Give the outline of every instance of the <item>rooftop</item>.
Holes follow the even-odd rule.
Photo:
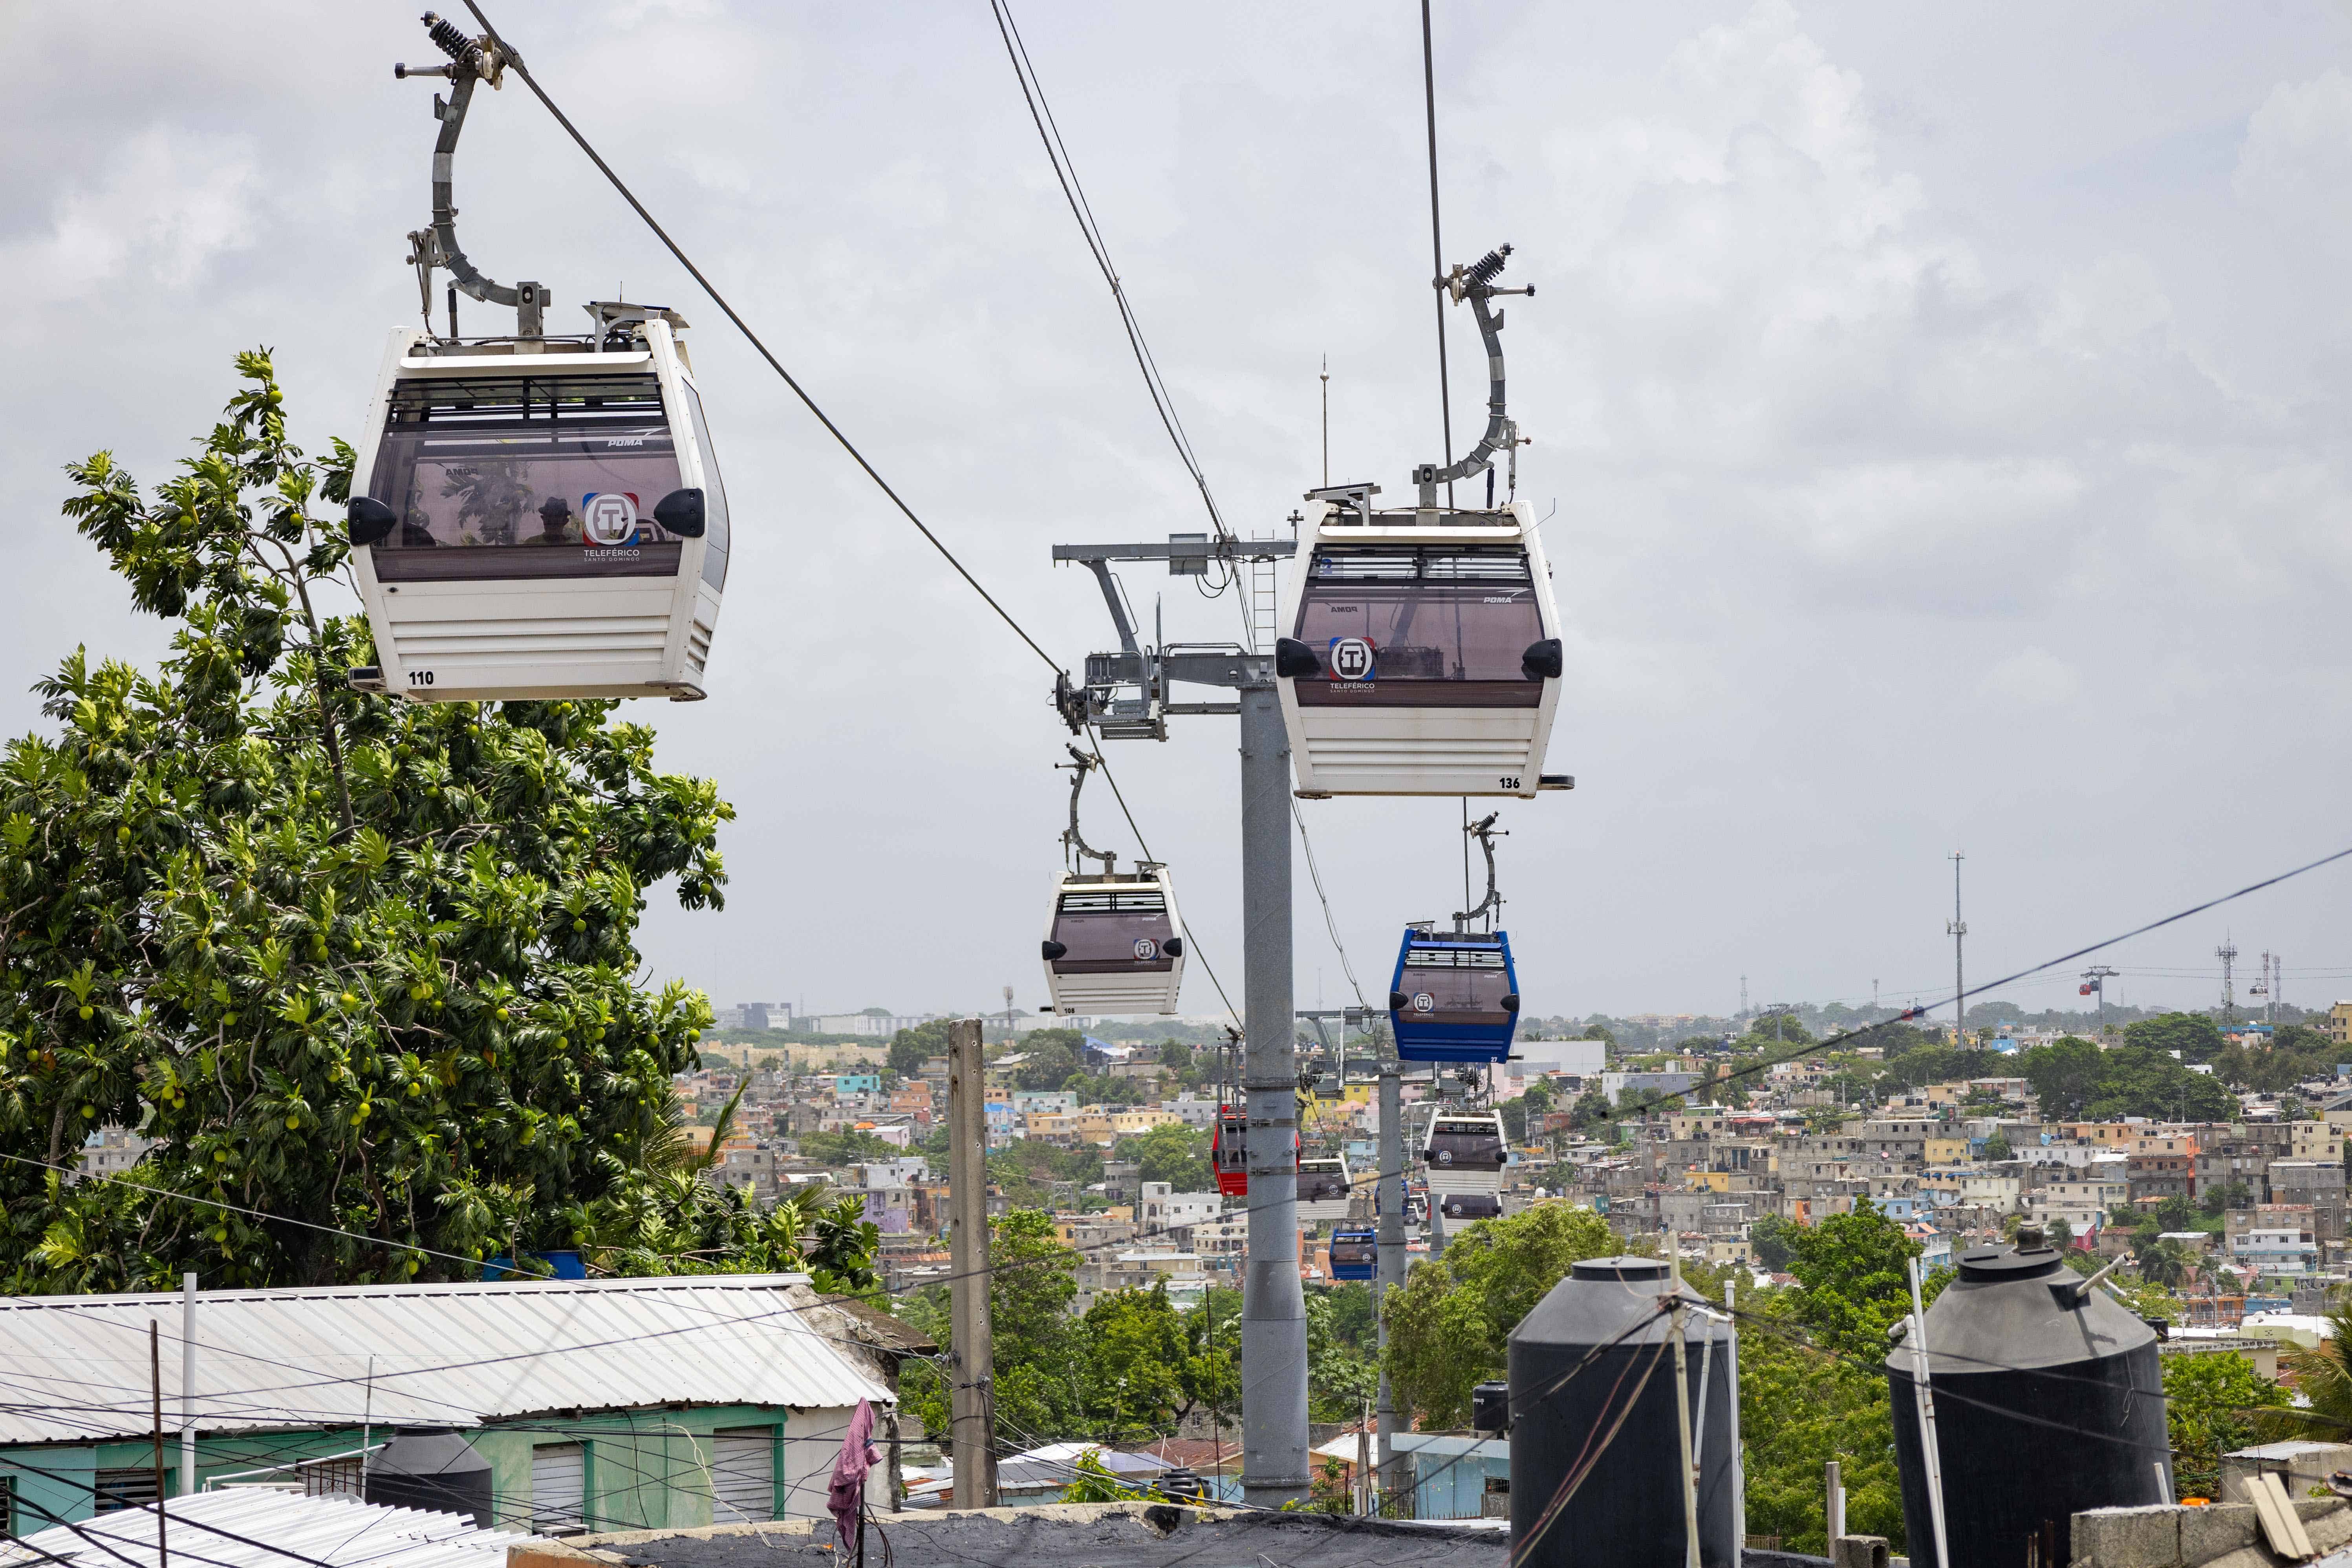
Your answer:
[[[195,1422],[205,1432],[376,1423],[459,1426],[563,1410],[601,1410],[678,1403],[835,1408],[890,1395],[803,1314],[824,1310],[803,1274],[772,1274],[208,1291],[196,1296]],[[162,1328],[164,1404],[178,1410],[182,1296],[165,1294],[0,1299],[0,1381],[41,1396],[0,1405],[0,1442],[87,1441],[95,1436],[146,1435],[150,1428],[148,1324]]]
[[[1095,1505],[1040,1505],[984,1510],[878,1515],[868,1561],[881,1561],[879,1538],[887,1537],[890,1558],[902,1568],[969,1568],[972,1564],[1018,1564],[1023,1568],[1195,1568],[1209,1564],[1275,1563],[1291,1568],[1504,1568],[1509,1554],[1503,1531],[1381,1521],[1342,1516],[1129,1503]],[[633,1532],[625,1537],[578,1538],[578,1556],[560,1547],[530,1552],[526,1568],[607,1568],[614,1561],[639,1568],[840,1568],[829,1522],[804,1533],[785,1533],[775,1525],[732,1525],[667,1533]]]
[[[168,1500],[166,1545],[173,1557],[198,1561],[211,1568],[284,1568],[292,1560],[329,1568],[503,1568],[509,1547],[536,1542],[529,1534],[478,1530],[467,1516],[375,1506],[348,1497],[310,1497],[276,1490],[237,1489]],[[90,1568],[157,1568],[155,1516],[150,1509],[105,1513],[69,1527],[56,1526],[0,1545],[0,1566],[31,1565],[43,1559]]]

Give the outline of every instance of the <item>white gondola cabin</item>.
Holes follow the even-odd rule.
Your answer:
[[[1489,1111],[1441,1110],[1433,1117],[1422,1150],[1429,1197],[1449,1219],[1489,1217],[1500,1213],[1499,1199],[1507,1156],[1506,1131],[1499,1114]]]
[[[1059,879],[1041,952],[1054,1010],[1060,1014],[1173,1014],[1177,1009],[1185,957],[1181,922],[1171,884],[1164,867],[1143,861],[1133,874],[1067,874]]]
[[[1559,626],[1542,543],[1528,505],[1519,501],[1488,510],[1376,510],[1324,499],[1305,520],[1280,623],[1287,629],[1276,648],[1277,683],[1301,796],[1353,795],[1535,795],[1539,786],[1563,669]]]
[[[1507,245],[1438,280],[1454,302],[1472,306],[1491,373],[1487,427],[1473,449],[1450,465],[1422,464],[1413,471],[1418,503],[1408,510],[1375,510],[1376,484],[1348,484],[1312,491],[1280,616],[1275,669],[1300,795],[1534,795],[1539,788],[1571,785],[1541,773],[1564,665],[1560,629],[1540,535],[1529,508],[1515,499],[1517,426],[1507,416],[1498,296],[1534,291],[1496,287],[1512,248]],[[1485,477],[1485,506],[1459,509],[1451,503],[1454,484]],[[1495,458],[1510,458],[1512,494],[1495,505]]]
[[[363,430],[349,508],[353,565],[381,662],[353,681],[420,701],[646,697],[699,700],[731,549],[729,510],[698,393],[675,335],[675,315],[607,304],[591,307],[596,328],[587,338],[457,342],[407,327],[393,331]]]
[[[1300,1158],[1297,1179],[1297,1217],[1301,1224],[1318,1224],[1346,1219],[1352,1194],[1351,1174],[1343,1156]]]

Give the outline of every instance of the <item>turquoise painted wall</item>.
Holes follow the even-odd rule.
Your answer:
[[[531,1449],[538,1445],[578,1442],[584,1447],[588,1526],[598,1531],[703,1525],[713,1521],[709,1471],[716,1430],[764,1427],[774,1431],[775,1516],[811,1517],[823,1512],[822,1470],[829,1468],[847,1413],[747,1405],[635,1410],[492,1423],[466,1435],[492,1468],[497,1522],[509,1528],[528,1528],[531,1505]],[[77,1522],[97,1512],[95,1489],[100,1470],[151,1466],[153,1449],[148,1440],[0,1446],[0,1475],[12,1484],[14,1533],[27,1534],[60,1521]],[[363,1445],[360,1427],[200,1436],[196,1468],[198,1482],[351,1452]],[[180,1447],[176,1437],[166,1436],[166,1488],[177,1494]],[[291,1469],[279,1476],[250,1475],[246,1480],[292,1479]],[[378,1427],[370,1436],[380,1444],[387,1434]]]

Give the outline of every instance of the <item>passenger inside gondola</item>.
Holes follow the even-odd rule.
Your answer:
[[[541,532],[525,541],[526,544],[544,546],[573,544],[579,542],[578,529],[569,502],[559,497],[551,496],[542,502],[539,510],[541,525]]]
[[[657,505],[682,488],[681,468],[655,376],[498,377],[418,380],[396,384],[367,491],[404,521],[374,548],[378,576],[658,575],[677,570],[681,541],[655,521]],[[464,557],[404,565],[402,551],[461,547]],[[724,500],[709,499],[714,549]]]

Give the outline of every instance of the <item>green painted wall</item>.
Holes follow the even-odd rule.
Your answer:
[[[588,1523],[593,1531],[688,1527],[711,1523],[710,1463],[716,1430],[768,1427],[775,1432],[776,1517],[814,1517],[824,1510],[823,1478],[839,1447],[846,1411],[803,1411],[749,1405],[655,1408],[492,1423],[466,1435],[492,1468],[497,1523],[509,1529],[528,1529],[531,1506],[531,1449],[540,1444],[583,1444]],[[97,1511],[95,1491],[100,1470],[149,1466],[153,1454],[150,1441],[0,1446],[0,1474],[14,1489],[12,1533],[26,1534],[61,1521],[79,1522]],[[360,1449],[362,1431],[354,1426],[201,1436],[196,1446],[198,1483],[233,1475]],[[177,1494],[180,1449],[176,1437],[165,1437],[166,1488]],[[370,1436],[380,1444],[387,1434],[380,1427]],[[292,1479],[258,1474],[247,1479]]]

